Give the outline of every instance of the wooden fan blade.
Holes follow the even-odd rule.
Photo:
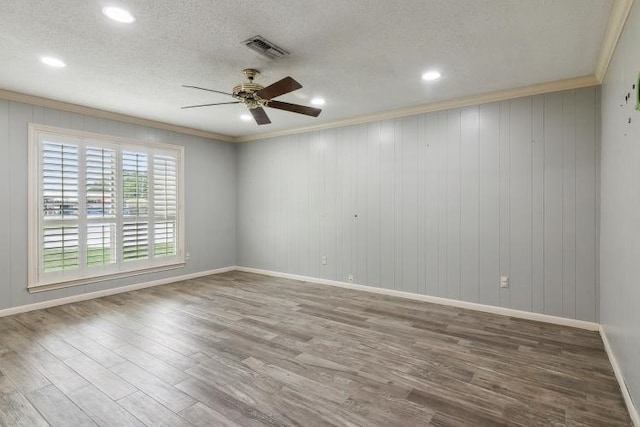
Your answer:
[[[260,125],[270,124],[271,122],[269,118],[266,113],[262,107],[258,107],[256,108],[250,109],[250,111],[254,118],[257,124]]]
[[[285,77],[279,81],[272,84],[256,92],[256,93],[260,98],[269,100],[279,96],[296,90],[302,88],[302,85],[290,77]]]
[[[182,87],[188,88],[192,88],[206,91],[233,96],[231,93],[224,92],[211,89],[187,85],[182,85]]]
[[[316,117],[320,114],[322,110],[317,108],[309,107],[301,105],[288,103],[274,100],[270,100],[266,105],[268,107],[279,109],[296,113],[303,114],[311,116]]]
[[[197,105],[187,106],[181,107],[181,109],[185,109],[202,107],[219,105],[232,104],[236,104],[241,103],[238,101],[234,101],[232,102],[228,102],[216,103]]]

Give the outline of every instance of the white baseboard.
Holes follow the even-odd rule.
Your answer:
[[[595,331],[599,331],[599,324],[592,322],[566,318],[544,314],[530,312],[475,303],[407,292],[331,280],[272,271],[239,266],[235,268],[240,271],[265,275],[309,282],[351,289],[404,298],[473,310],[531,320]]]
[[[325,279],[239,266],[231,266],[194,273],[109,289],[29,304],[0,310],[0,317],[82,301],[171,283],[235,270],[240,271],[315,283],[375,293],[462,308],[502,315],[595,331],[600,331],[599,325],[596,323],[512,309],[419,294]]]
[[[235,265],[221,268],[172,277],[130,285],[109,289],[66,297],[30,304],[23,305],[0,310],[0,317],[3,317],[26,312],[41,309],[82,301],[118,294],[137,290],[201,277],[216,274],[232,271],[236,269]]]
[[[619,385],[629,413],[635,427],[640,427],[640,415],[634,404],[628,389],[627,389],[621,369],[614,354],[605,332],[604,328],[600,325],[600,333],[604,346],[606,352]]]
[[[239,266],[231,266],[199,272],[109,289],[29,304],[0,310],[0,317],[76,302],[152,287],[195,278],[237,270],[238,271],[253,273],[339,287],[410,299],[502,315],[595,331],[599,331],[601,327],[596,323],[512,309],[413,293],[331,280],[319,278]]]

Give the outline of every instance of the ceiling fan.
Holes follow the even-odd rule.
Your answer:
[[[286,77],[266,87],[253,82],[254,78],[259,74],[259,71],[254,69],[245,69],[243,72],[248,81],[237,85],[233,89],[232,93],[224,92],[195,86],[183,85],[183,87],[197,89],[231,96],[238,101],[216,103],[196,105],[181,107],[183,109],[203,107],[216,105],[233,104],[243,103],[248,108],[258,125],[263,125],[271,123],[263,107],[273,108],[306,115],[316,117],[320,114],[321,109],[279,101],[272,99],[277,97],[296,90],[302,88],[302,85],[290,77]]]

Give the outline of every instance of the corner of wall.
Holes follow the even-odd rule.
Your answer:
[[[233,144],[234,168],[234,239],[235,243],[234,248],[234,265],[238,265],[240,249],[239,248],[240,244],[239,233],[239,197],[238,197],[240,185],[239,181],[240,179],[240,160],[239,158],[240,146],[237,142]]]
[[[623,375],[622,370],[613,352],[613,350],[606,334],[605,326],[600,325],[600,333],[606,353],[611,364],[617,381],[620,387],[621,392],[632,421],[635,427],[640,427],[640,414],[633,400]]]

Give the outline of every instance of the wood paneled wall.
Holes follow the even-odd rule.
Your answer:
[[[620,373],[624,379],[623,390],[627,390],[635,405],[630,411],[633,415],[636,425],[640,425],[640,365],[638,358],[640,351],[640,125],[640,111],[636,110],[636,102],[640,87],[638,80],[640,71],[640,56],[637,51],[640,38],[640,2],[634,2],[614,53],[602,86],[602,172],[601,260],[601,319],[602,330],[611,346],[611,350]]]
[[[0,198],[2,202],[0,209],[0,309],[143,282],[235,265],[236,180],[236,146],[232,143],[217,142],[207,139],[141,126],[10,101],[0,100]],[[131,138],[156,141],[185,146],[186,214],[186,249],[191,255],[185,268],[80,286],[35,294],[27,293],[27,236],[28,126],[29,122]]]
[[[597,246],[600,89],[593,87],[383,121],[240,144],[238,156],[238,265],[342,281],[353,275],[355,283],[592,321],[598,320],[598,253]],[[500,275],[509,275],[511,283],[508,289],[499,288]],[[321,265],[322,256],[327,255],[327,265]]]

